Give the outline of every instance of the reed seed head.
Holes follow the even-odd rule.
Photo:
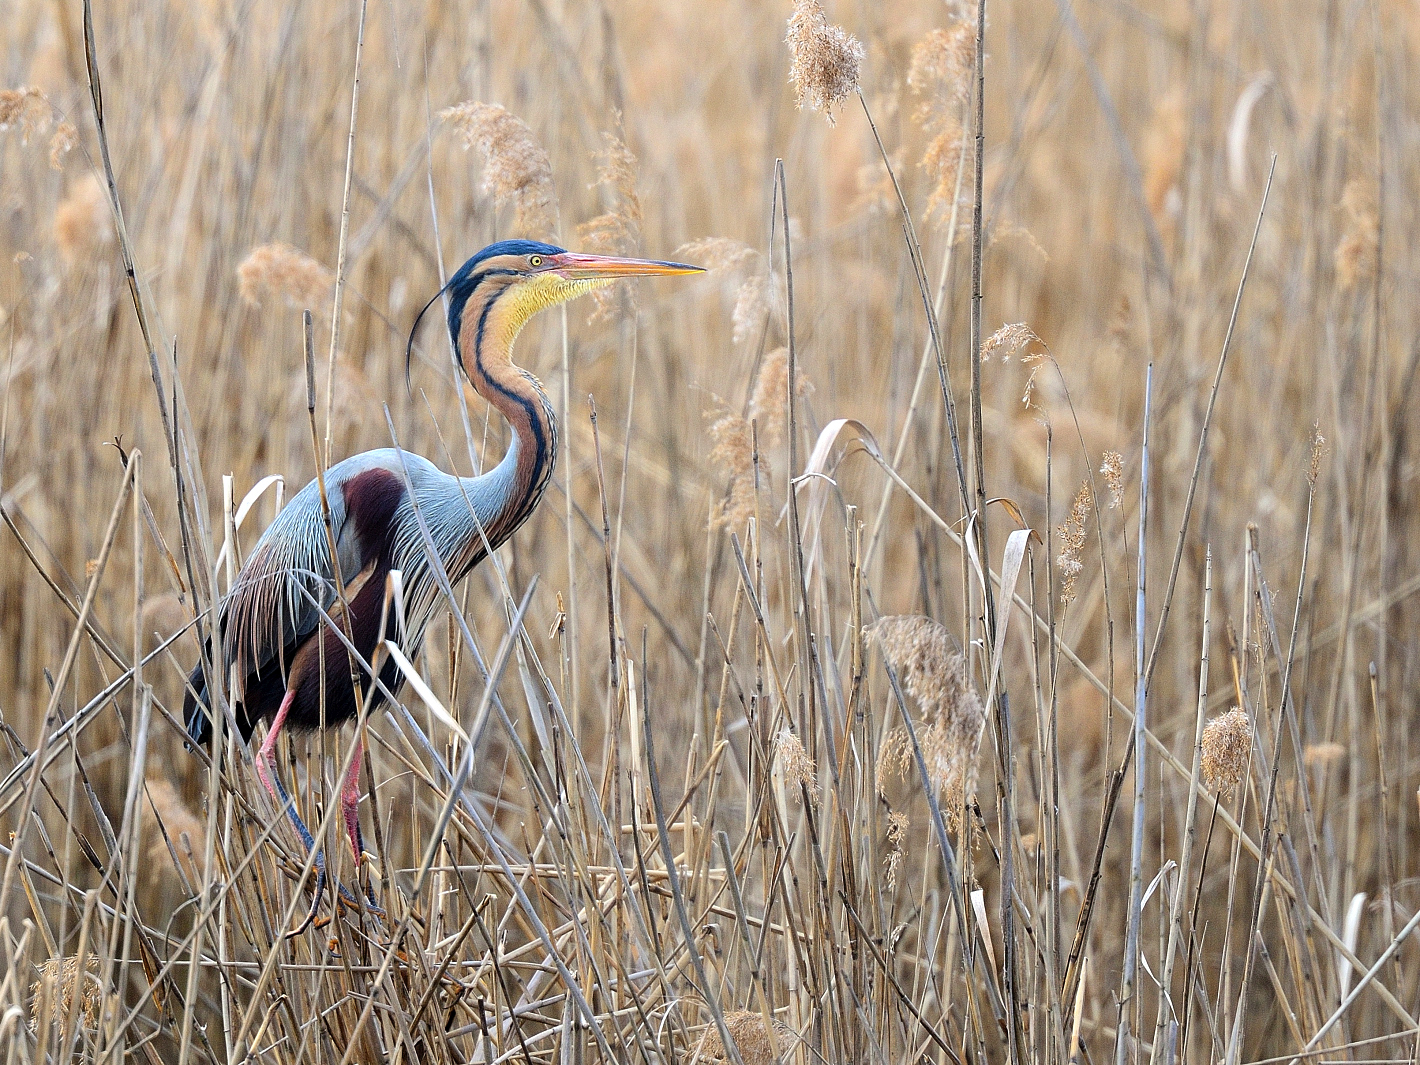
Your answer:
[[[1122,456],[1119,452],[1111,450],[1104,453],[1099,473],[1105,478],[1110,495],[1109,507],[1113,509],[1122,506],[1124,492]]]
[[[52,108],[45,94],[37,87],[29,86],[16,89],[0,90],[0,133],[16,126],[20,129],[23,143],[28,143],[30,137],[46,131],[52,120]]]
[[[781,347],[767,354],[764,358],[750,404],[750,416],[760,427],[761,439],[773,444],[783,440],[787,427],[789,353],[787,348]],[[810,387],[804,375],[798,372],[795,390],[796,395],[803,396]]]
[[[1343,234],[1334,251],[1335,268],[1339,286],[1345,291],[1373,275],[1380,229],[1380,218],[1375,193],[1370,183],[1358,177],[1350,180],[1344,188],[1339,207],[1345,218]]]
[[[618,130],[603,133],[605,145],[598,157],[597,180],[592,188],[601,188],[610,205],[609,210],[576,227],[579,240],[591,252],[616,255],[631,255],[639,245],[643,211],[636,187],[638,161],[623,139],[618,115]],[[593,321],[607,318],[620,293],[629,299],[632,290],[616,286],[596,289],[591,293],[595,306],[591,317]]]
[[[675,253],[675,259],[692,262],[697,262],[709,271],[730,271],[747,270],[757,266],[762,257],[758,250],[740,241],[719,237],[706,237],[684,244]]]
[[[1246,712],[1235,706],[1231,711],[1215,719],[1206,726],[1203,734],[1201,767],[1205,782],[1219,791],[1229,791],[1242,780],[1247,770],[1251,751],[1252,725]]]
[[[147,856],[150,870],[167,869],[172,861],[167,841],[171,841],[173,850],[183,871],[191,883],[200,881],[199,871],[187,854],[204,855],[206,847],[206,822],[187,807],[175,787],[168,779],[154,776],[145,780],[147,794],[167,836],[165,841],[163,832],[152,829],[147,840]]]
[[[310,309],[318,313],[331,302],[334,283],[334,274],[311,256],[285,243],[273,242],[254,247],[239,265],[237,271],[241,295],[251,306],[260,306],[271,299],[279,298],[293,309]]]
[[[1040,343],[1039,338],[1025,323],[1003,324],[983,344],[981,357],[984,362],[994,355],[1004,361],[1009,360],[1013,355],[1033,342]]]
[[[1319,428],[1319,423],[1314,423],[1307,478],[1309,484],[1314,486],[1319,475],[1320,464],[1326,452],[1326,440]]]
[[[1304,765],[1309,769],[1324,769],[1345,757],[1348,752],[1346,747],[1341,744],[1332,742],[1310,745],[1304,749],[1303,758]]]
[[[1062,610],[1067,609],[1076,596],[1076,582],[1083,568],[1082,561],[1087,525],[1092,508],[1093,496],[1090,482],[1087,478],[1078,490],[1066,519],[1058,528],[1057,533],[1061,541],[1061,551],[1057,561],[1061,574],[1060,606]]]
[[[739,287],[732,316],[733,331],[732,338],[736,345],[742,344],[756,336],[763,327],[770,310],[770,293],[769,278],[763,274],[754,274],[747,278]]]
[[[711,518],[712,528],[727,527],[741,530],[755,512],[754,455],[754,430],[748,420],[723,408],[710,424],[708,432],[712,442],[710,461],[730,477],[729,496],[715,505]]]
[[[805,788],[811,801],[817,802],[820,794],[815,761],[807,752],[800,738],[790,728],[783,728],[775,738],[774,752],[779,761],[786,782]]]
[[[932,29],[913,47],[907,83],[918,98],[917,119],[926,127],[959,121],[956,115],[947,116],[946,111],[954,108],[958,112],[969,103],[971,96],[971,80],[975,64],[975,26],[965,19],[956,19],[949,27]]]
[[[830,125],[834,124],[833,107],[858,89],[860,67],[865,54],[863,45],[843,28],[829,22],[818,0],[796,0],[789,19],[786,38],[792,57],[789,79],[795,90],[797,107],[823,111]]]
[[[50,139],[49,146],[49,161],[52,168],[58,170],[63,170],[63,158],[78,144],[78,135],[76,127],[69,121],[60,121]]]
[[[724,1018],[726,1026],[745,1065],[775,1065],[776,1060],[769,1034],[762,1015],[757,1012],[739,1010],[724,1013]],[[708,1030],[701,1060],[710,1063],[728,1062],[734,1060],[726,1050],[716,1026],[712,1024]],[[790,1033],[785,1026],[775,1021],[775,1035],[782,1044]]]
[[[962,121],[964,110],[971,97],[971,79],[975,62],[974,25],[960,18],[946,28],[933,29],[914,46],[908,83],[917,99],[915,118],[931,138],[919,164],[929,176],[932,187],[928,204],[929,211],[941,217],[945,216],[956,194],[965,128]]]
[[[930,781],[944,797],[953,828],[964,797],[973,785],[974,767],[985,717],[980,698],[967,676],[966,663],[946,629],[932,619],[916,615],[883,617],[868,630],[878,638],[885,659],[897,674],[902,687],[917,703],[922,724],[917,734]],[[910,740],[904,729],[894,729],[885,736],[877,768],[878,788],[882,791],[887,769],[909,779],[916,773]]]
[[[97,1029],[100,985],[97,976],[100,966],[100,957],[90,952],[85,958],[82,975],[79,956],[73,955],[63,958],[50,958],[39,967],[39,976],[30,986],[32,1001],[29,1030],[36,1034],[43,1013],[44,995],[54,996],[49,1000],[49,1009],[57,1012],[61,1025],[67,1024],[77,993],[84,1029]]]
[[[483,189],[500,205],[511,205],[515,211],[514,229],[519,235],[541,237],[556,232],[558,208],[550,157],[536,141],[528,124],[499,105],[470,101],[442,110],[439,115],[458,134],[466,149],[477,148],[483,160]]]
[[[1161,228],[1171,227],[1183,206],[1181,183],[1187,148],[1187,120],[1184,95],[1176,91],[1164,97],[1157,105],[1151,119],[1144,132],[1144,143],[1141,154],[1144,194],[1148,208]]]
[[[887,887],[889,891],[896,890],[897,878],[904,855],[903,845],[910,822],[906,815],[897,811],[893,811],[888,814],[886,836],[890,849],[884,860]]]

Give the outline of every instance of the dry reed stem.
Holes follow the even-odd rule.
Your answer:
[[[668,257],[720,263],[725,305],[647,305],[634,425],[626,427],[616,572],[642,597],[616,606],[625,651],[643,606],[665,633],[703,631],[702,649],[652,637],[637,661],[637,710],[663,748],[669,841],[689,920],[670,913],[668,860],[626,804],[628,749],[602,721],[562,712],[563,685],[540,672],[555,591],[570,592],[603,550],[584,530],[550,545],[541,517],[502,553],[509,588],[543,574],[517,678],[502,686],[518,733],[489,735],[459,806],[424,890],[407,890],[451,787],[446,736],[416,707],[370,725],[383,897],[427,919],[392,953],[344,912],[319,936],[278,946],[280,914],[310,902],[286,873],[300,865],[235,750],[211,780],[212,867],[182,902],[146,796],[141,838],[111,825],[116,856],[145,873],[81,912],[110,858],[98,811],[119,811],[132,778],[128,635],[170,634],[192,619],[213,547],[202,467],[232,473],[238,490],[272,472],[301,479],[309,445],[290,436],[292,351],[275,330],[288,295],[269,291],[260,314],[244,313],[236,262],[270,234],[307,249],[335,249],[349,64],[347,12],[296,19],[277,53],[246,46],[275,12],[267,0],[219,35],[202,9],[156,28],[143,5],[119,0],[100,11],[93,72],[122,69],[103,95],[130,234],[73,148],[95,149],[93,125],[25,95],[36,127],[0,135],[6,189],[0,339],[7,365],[0,445],[0,627],[10,668],[0,678],[0,807],[23,840],[0,928],[0,1044],[18,1033],[34,1059],[68,1053],[24,1034],[37,966],[87,950],[115,973],[106,1000],[119,1011],[108,1045],[74,1022],[75,1059],[129,1054],[191,1062],[253,1056],[284,1062],[425,1053],[430,1060],[571,1060],[592,1038],[576,1010],[565,1027],[566,978],[588,992],[614,1057],[690,1056],[703,1039],[685,959],[694,944],[723,1005],[795,1018],[778,1046],[815,1063],[999,1055],[992,1015],[1011,1007],[977,937],[961,940],[923,817],[882,804],[875,788],[885,694],[861,652],[861,609],[961,617],[973,606],[955,556],[961,527],[938,517],[948,443],[943,409],[910,399],[903,361],[923,332],[899,225],[859,193],[898,194],[892,177],[865,182],[854,131],[798,137],[784,154],[801,224],[794,233],[800,363],[819,390],[797,419],[852,417],[893,440],[897,495],[873,527],[877,566],[853,553],[858,509],[880,474],[855,454],[836,467],[816,545],[781,524],[783,447],[752,453],[782,429],[789,369],[746,378],[786,338],[782,274],[742,243]],[[1153,357],[1167,386],[1153,498],[1176,510],[1199,437],[1192,382],[1235,271],[1240,159],[1277,142],[1292,210],[1267,217],[1254,272],[1268,298],[1237,313],[1247,349],[1217,393],[1201,476],[1209,517],[1180,534],[1178,615],[1151,647],[1150,773],[1145,878],[1173,860],[1204,887],[1177,935],[1194,949],[1176,1000],[1139,980],[1137,1009],[1180,1021],[1153,1049],[1179,1065],[1208,1061],[1238,1002],[1248,1010],[1243,1059],[1291,1058],[1324,1030],[1331,1051],[1395,1040],[1419,985],[1391,910],[1365,910],[1355,936],[1339,931],[1350,885],[1393,885],[1401,909],[1415,836],[1406,692],[1419,588],[1412,493],[1415,308],[1384,294],[1402,274],[1374,270],[1381,249],[1414,245],[1414,175],[1397,163],[1395,116],[1415,111],[1415,88],[1394,76],[1420,37],[1408,16],[1381,8],[1376,48],[1321,50],[1323,21],[1264,0],[1258,24],[1287,26],[1280,36],[1234,27],[1240,62],[1264,48],[1278,91],[1252,110],[1224,168],[1212,158],[1240,83],[1231,67],[1177,64],[1170,49],[1204,29],[1185,12],[1156,34],[1129,20],[1088,40],[1093,103],[1147,85],[1104,129],[1059,69],[1058,30],[1018,0],[993,0],[986,101],[987,312],[1026,321],[1070,354],[1083,453],[1054,456],[1056,480],[1094,469],[1100,509],[1122,497],[1126,469],[1104,448],[1136,431],[1141,391],[1123,368]],[[412,450],[443,456],[437,425],[458,414],[448,388],[408,400],[389,347],[413,299],[437,291],[439,252],[461,258],[507,230],[484,201],[466,204],[436,147],[427,178],[443,239],[404,188],[426,165],[420,80],[512,102],[546,141],[576,219],[616,206],[594,183],[598,132],[618,106],[635,118],[645,254],[661,257],[691,234],[762,232],[765,137],[777,128],[784,14],[758,12],[735,33],[698,35],[692,58],[662,30],[712,9],[671,0],[662,8],[580,19],[551,4],[474,14],[396,11],[366,72],[349,213],[367,224],[350,249],[345,348],[364,374],[349,406],[333,391],[338,452],[387,442],[367,404],[384,402]],[[982,850],[961,856],[985,897],[995,958],[1013,947],[1032,1011],[1020,1058],[1046,1065],[1103,1057],[1112,987],[1051,956],[1077,911],[1098,826],[1103,707],[1114,708],[1106,624],[1124,604],[1084,566],[1071,610],[1050,623],[1040,565],[1011,598],[1033,632],[1006,645],[999,685],[1011,692],[1019,799],[1013,822],[981,790]],[[1215,816],[1242,856],[1269,853],[1258,952],[1269,981],[1238,988],[1244,925],[1228,940],[1219,866],[1180,854],[1184,794],[1206,818],[1214,798],[1177,758],[1194,723],[1195,595],[1205,544],[1236,544],[1250,520],[1277,553],[1280,579],[1306,589],[1289,648],[1260,608],[1261,573],[1231,610],[1251,623],[1232,684],[1211,702],[1297,712],[1299,757],[1282,759],[1272,845],[1238,825],[1262,811],[1223,804]],[[871,96],[910,210],[958,208],[959,99],[944,42],[972,33],[950,8],[930,20],[895,0],[863,24],[880,76]],[[992,487],[1041,532],[1046,482],[1036,418],[1055,396],[1043,383],[1025,413],[989,381],[982,430]],[[485,569],[448,606],[457,655],[434,640],[419,670],[459,719],[482,694],[471,638],[503,623],[501,574]],[[93,565],[113,489],[111,435],[151,450],[158,431],[180,477],[146,479],[146,534],[172,545],[142,564],[123,529],[105,570]],[[67,102],[85,64],[60,7],[18,0],[8,83]],[[152,795],[167,825],[205,770],[172,722],[195,651],[186,638],[142,667],[171,795]],[[692,498],[729,476],[734,463],[761,515],[744,577]],[[629,382],[611,330],[572,331],[565,365],[604,402],[609,436]],[[1124,891],[1110,853],[1081,940],[1091,964],[1117,971]],[[570,610],[563,675],[606,676],[605,615]],[[813,802],[776,803],[776,737],[787,727],[818,770]],[[944,364],[960,359],[966,278],[952,267],[937,288]],[[707,395],[747,396],[723,435],[748,456],[704,461]],[[88,575],[99,583],[49,740],[45,716]],[[594,506],[590,466],[560,456],[569,515]],[[1335,674],[1337,735],[1311,718],[1301,691]],[[1141,146],[1142,182],[1098,160],[1111,141]],[[1010,934],[995,918],[1008,852],[1021,923]],[[1164,238],[1166,286],[1146,229],[1116,208],[1135,199]],[[496,462],[503,426],[472,413],[470,440]],[[1111,559],[1132,556],[1109,520],[1089,530]],[[1346,457],[1327,482],[1318,411]],[[1317,498],[1311,578],[1299,490]],[[937,54],[912,66],[908,51],[934,22]],[[925,250],[946,262],[961,231],[950,223]],[[1374,368],[1351,357],[1356,337],[1378,337]],[[1372,132],[1388,147],[1373,167],[1355,149]],[[1143,936],[1143,957],[1163,975],[1164,941]],[[1373,455],[1367,493],[1341,476]],[[795,582],[797,550],[813,553],[806,596]],[[1308,135],[1276,137],[1297,105]],[[248,550],[270,509],[260,507],[242,532]],[[1001,237],[1034,233],[1048,259]],[[309,802],[335,806],[315,772]],[[523,724],[554,722],[536,744]],[[266,984],[256,962],[280,951]],[[524,357],[546,358],[533,329]],[[1174,541],[1151,529],[1150,555]],[[1301,803],[1317,798],[1315,836]]]

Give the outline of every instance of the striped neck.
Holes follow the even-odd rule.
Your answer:
[[[511,362],[513,343],[529,315],[513,296],[507,277],[489,270],[488,276],[478,278],[463,306],[457,340],[460,361],[474,389],[504,417],[513,433],[513,442],[499,465],[487,474],[495,503],[488,515],[481,515],[489,541],[495,548],[510,537],[531,515],[546,489],[555,463],[557,444],[557,423],[551,402],[537,377]]]

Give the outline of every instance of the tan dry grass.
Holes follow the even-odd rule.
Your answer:
[[[1416,175],[1407,167],[1420,23],[1397,6],[1328,12],[1266,0],[1258,7],[1073,5],[1090,54],[1038,4],[992,0],[986,19],[983,320],[1024,323],[1051,343],[982,367],[988,558],[975,563],[952,536],[967,529],[923,304],[939,305],[944,373],[967,425],[971,225],[943,230],[963,163],[960,220],[971,218],[973,23],[958,6],[656,2],[367,9],[332,436],[338,454],[389,443],[382,403],[405,445],[464,473],[501,455],[504,429],[475,398],[465,427],[441,331],[422,331],[407,391],[402,350],[414,311],[472,251],[516,233],[705,263],[717,276],[621,302],[610,325],[569,317],[565,377],[560,322],[535,322],[518,351],[571,413],[557,490],[502,555],[515,598],[539,575],[526,632],[471,780],[488,831],[459,803],[427,883],[414,887],[460,749],[410,695],[407,718],[373,720],[365,824],[377,889],[405,938],[342,913],[317,935],[283,939],[308,903],[295,843],[240,756],[213,778],[170,723],[195,653],[190,636],[143,666],[153,691],[145,766],[158,817],[188,840],[175,868],[144,800],[123,826],[143,702],[123,680],[137,635],[149,652],[221,591],[222,474],[240,497],[267,474],[284,475],[288,498],[312,473],[299,308],[310,304],[327,344],[350,112],[356,24],[344,6],[95,4],[110,146],[162,388],[132,308],[90,108],[81,23],[66,5],[20,0],[7,9],[0,75],[12,127],[0,135],[0,358],[5,414],[0,463],[0,714],[0,843],[22,834],[0,916],[10,1006],[25,1018],[41,967],[85,950],[127,976],[97,990],[128,1026],[80,1026],[76,1057],[203,1061],[300,1060],[557,1061],[603,1054],[567,999],[564,978],[585,990],[615,1059],[689,1058],[717,1005],[738,1025],[767,1007],[797,1034],[778,1041],[798,1065],[932,1057],[1007,1062],[1014,1016],[1019,1060],[1065,1065],[1079,986],[1081,1061],[1113,1058],[1128,885],[1126,811],[1099,838],[1132,697],[1143,366],[1155,364],[1145,652],[1152,650],[1211,381],[1272,149],[1278,167],[1212,424],[1149,699],[1145,882],[1212,824],[1212,851],[1162,880],[1145,913],[1144,959],[1157,976],[1166,944],[1155,908],[1181,888],[1185,950],[1171,980],[1180,1061],[1244,1060],[1294,1056],[1419,907],[1412,715],[1420,562],[1410,250],[1420,237]],[[953,869],[979,897],[985,933],[964,940],[922,786],[901,745],[900,716],[866,629],[881,615],[929,614],[966,654],[932,659],[960,692],[986,692],[994,654],[976,565],[996,570],[1016,515],[1050,543],[1025,557],[1001,662],[1015,770],[1003,774],[995,706],[977,708],[975,737],[908,691],[937,782],[976,775],[973,840]],[[1242,705],[1279,777],[1274,822],[1260,825],[1267,777],[1187,822],[1205,546],[1215,561],[1208,716]],[[816,538],[795,540],[789,441],[802,463],[831,419],[855,417],[886,447],[904,423],[922,350],[930,354],[898,473],[922,503],[894,490],[880,543],[862,566],[860,523],[885,481],[859,450],[833,465]],[[1410,940],[1345,1011],[1344,1036],[1400,1061],[1420,972]],[[440,621],[418,666],[458,719],[472,721],[484,684],[456,626]],[[788,436],[788,290],[782,244],[768,247],[773,159],[785,159],[794,259],[795,412]],[[336,804],[320,742],[295,742],[279,766],[312,824]],[[457,603],[486,653],[496,648],[509,614],[486,567]],[[851,92],[862,86],[922,240],[925,301],[907,253],[894,190]],[[277,237],[302,250],[254,309],[243,298],[242,260]],[[106,568],[97,565],[121,474],[114,438],[143,457],[144,510],[121,512]],[[671,864],[711,992],[694,975],[655,815],[641,722],[651,722]],[[27,818],[24,760],[50,720],[52,760]],[[68,679],[52,696],[90,574],[100,580]],[[820,791],[777,801],[776,737],[780,749]],[[1276,840],[1264,906],[1252,936],[1258,844]],[[610,552],[585,410],[597,399]],[[609,129],[637,156],[600,185]],[[1150,1038],[1159,989],[1144,981],[1133,1030]],[[272,513],[269,495],[249,513],[238,540],[248,551]],[[1346,933],[1343,916],[1359,894],[1386,900]],[[338,876],[352,877],[337,826],[325,850]],[[1262,74],[1274,80],[1239,123],[1238,102]]]

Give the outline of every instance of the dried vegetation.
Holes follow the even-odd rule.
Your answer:
[[[118,224],[87,79],[84,21],[73,3],[10,0],[0,56],[0,1053],[5,1062],[406,1063],[718,1062],[1161,1065],[1413,1060],[1420,995],[1420,767],[1411,723],[1420,668],[1420,303],[1410,297],[1419,240],[1420,17],[1406,4],[987,4],[984,184],[975,187],[976,5],[824,1],[368,5],[351,137],[358,4],[107,2],[92,10]],[[311,902],[312,870],[240,750],[214,771],[175,720],[207,612],[280,504],[314,474],[300,311],[314,312],[320,426],[335,458],[390,443],[384,405],[403,445],[467,474],[502,455],[504,428],[459,381],[439,330],[423,330],[405,387],[404,344],[415,313],[468,254],[513,235],[708,266],[696,282],[608,290],[607,321],[539,317],[517,351],[566,413],[555,486],[527,527],[443,607],[418,664],[430,692],[369,721],[365,868],[386,919],[322,902],[320,927],[288,938]],[[354,883],[334,798],[350,729],[281,743],[280,766],[339,879]],[[455,614],[491,661],[533,576],[539,579],[495,700]],[[977,249],[987,336],[975,395],[968,339]],[[465,789],[450,795],[466,741],[481,706],[489,710]],[[1145,366],[1155,374],[1147,467],[1142,450]],[[1248,242],[1275,149],[1276,169],[1255,250]]]

